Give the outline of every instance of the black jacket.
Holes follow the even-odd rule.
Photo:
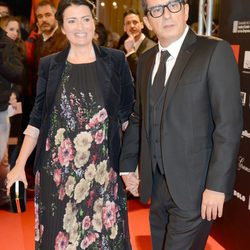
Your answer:
[[[8,104],[11,92],[12,85],[15,84],[21,84],[23,75],[24,68],[21,60],[21,56],[15,44],[11,39],[7,37],[5,32],[0,28],[0,111],[4,111],[8,108]]]
[[[97,67],[97,77],[103,88],[102,91],[106,110],[107,110],[110,122],[108,132],[108,136],[110,163],[114,170],[118,172],[119,166],[118,167],[121,141],[120,138],[120,129],[121,123],[125,122],[129,117],[133,107],[134,101],[134,94],[133,83],[128,64],[126,60],[123,52],[117,50],[95,46],[95,50]],[[42,58],[39,66],[37,88],[37,93],[34,107],[31,113],[29,124],[40,129],[39,139],[38,137],[36,156],[34,166],[34,172],[40,169],[45,149],[45,144],[50,124],[50,117],[54,104],[55,97],[65,65],[68,56],[69,48],[64,50],[64,51]]]

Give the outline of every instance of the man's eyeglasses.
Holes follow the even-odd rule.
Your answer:
[[[167,4],[163,5],[160,5],[154,6],[148,9],[147,12],[148,13],[154,18],[156,18],[161,17],[164,13],[166,7],[171,13],[176,13],[180,11],[181,11],[183,2],[183,0],[178,0],[176,1],[172,1]]]

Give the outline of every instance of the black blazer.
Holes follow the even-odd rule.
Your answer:
[[[116,50],[102,47],[94,46],[96,56],[98,80],[100,81],[106,110],[107,110],[110,121],[108,132],[108,143],[110,158],[110,162],[115,171],[119,170],[118,163],[119,165],[120,144],[120,128],[121,124],[128,119],[133,107],[134,101],[134,91],[131,73],[123,52]],[[45,148],[45,144],[50,124],[50,117],[54,104],[55,97],[65,65],[69,51],[69,47],[63,51],[43,58],[42,58],[40,62],[38,75],[37,92],[35,104],[31,113],[29,124],[40,129],[34,166],[34,173],[41,167],[41,161]]]
[[[227,200],[232,196],[234,180],[236,169],[236,162],[242,128],[242,111],[240,95],[240,83],[238,69],[235,59],[229,44],[225,41],[213,38],[199,37],[189,30],[182,46],[167,84],[167,88],[161,120],[161,144],[163,164],[169,190],[175,202],[180,208],[187,209],[200,208],[203,190],[207,188],[216,191],[224,192]],[[138,160],[138,152],[140,151],[141,168],[140,173],[140,197],[143,202],[147,202],[151,194],[152,186],[152,175],[149,130],[149,104],[148,95],[151,84],[151,73],[158,48],[156,46],[142,55],[138,63],[137,86],[137,97],[134,112],[131,116],[129,126],[125,134],[120,163],[120,172],[135,171]]]

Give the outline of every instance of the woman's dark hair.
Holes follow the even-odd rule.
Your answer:
[[[62,27],[63,25],[63,16],[65,9],[69,7],[69,6],[76,5],[81,6],[79,5],[84,5],[90,8],[92,15],[95,19],[95,6],[91,1],[87,0],[61,0],[59,3],[55,16],[58,22],[58,25]]]

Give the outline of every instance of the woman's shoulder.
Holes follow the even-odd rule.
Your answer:
[[[103,47],[101,45],[100,50],[104,53],[111,56],[112,57],[122,58],[125,57],[125,53],[122,51],[117,49],[105,47]]]

